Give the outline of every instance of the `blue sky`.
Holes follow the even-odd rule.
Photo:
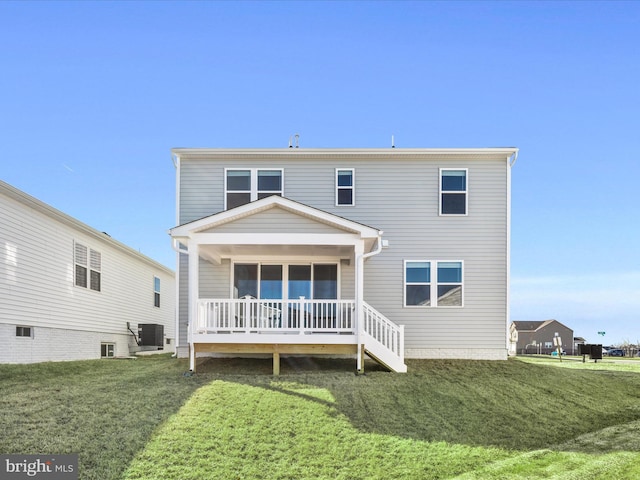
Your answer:
[[[0,2],[0,178],[173,268],[174,258],[166,231],[175,224],[174,170],[170,157],[171,147],[286,147],[290,134],[299,133],[301,147],[388,147],[393,134],[397,147],[520,147],[520,155],[513,171],[512,275],[512,319],[527,320],[558,319],[589,340],[610,343],[640,340],[640,186],[640,3],[636,2],[228,2]]]

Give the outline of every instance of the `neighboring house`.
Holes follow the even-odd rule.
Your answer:
[[[557,348],[554,344],[554,337],[560,337],[562,342],[562,348],[567,354],[572,355],[578,352],[574,345],[574,339],[573,330],[564,325],[556,320],[552,319],[543,321],[513,321],[510,326],[510,340],[513,346],[515,341],[515,353],[520,354],[549,354]]]
[[[407,371],[403,358],[507,359],[510,214],[510,174],[518,152],[517,148],[456,149],[177,149],[171,150],[177,171],[177,226],[170,231],[178,257],[178,356],[190,358],[191,369],[195,369],[197,355],[258,353],[274,355],[274,374],[278,371],[280,354],[348,354],[354,356],[361,371],[364,352],[394,371]]]
[[[125,356],[142,348],[175,351],[175,275],[171,270],[119,242],[11,186],[0,180],[0,363],[25,363]],[[143,348],[137,345],[138,325],[144,325]]]
[[[581,337],[574,337],[573,342],[573,350],[574,354],[578,354],[580,349],[579,345],[586,345],[587,343],[585,338]]]

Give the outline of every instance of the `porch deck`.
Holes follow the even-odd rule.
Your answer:
[[[365,352],[377,361],[395,371],[406,371],[404,364],[404,328],[394,324],[366,303],[363,309],[362,328],[358,328],[356,317],[356,300],[311,300],[307,299],[291,300],[268,300],[248,297],[240,299],[198,299],[196,321],[192,330],[190,343],[193,347],[195,355],[201,352],[230,353],[261,353],[274,354],[274,374],[279,373],[279,354],[357,354],[361,359]]]

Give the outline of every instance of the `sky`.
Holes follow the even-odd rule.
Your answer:
[[[172,147],[251,148],[284,148],[294,133],[300,133],[300,148],[386,148],[394,135],[397,148],[519,147],[520,153],[512,175],[511,317],[515,320],[557,319],[591,342],[609,344],[640,341],[640,119],[640,2],[339,2],[4,2],[0,2],[0,178],[16,187],[170,267],[176,268],[167,230],[175,225],[175,172],[170,153]]]

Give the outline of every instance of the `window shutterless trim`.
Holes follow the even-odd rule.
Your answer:
[[[33,327],[27,326],[18,325],[17,327],[16,325],[16,335],[14,336],[21,338],[33,338]]]
[[[355,168],[335,168],[335,184],[336,188],[335,195],[335,206],[355,206]],[[351,185],[345,186],[339,185],[339,177],[341,172],[350,172],[351,176]],[[339,198],[339,191],[351,191],[351,203],[340,203]]]
[[[439,213],[440,216],[468,216],[469,179],[469,175],[468,168],[440,168],[438,180],[439,184]],[[465,186],[464,190],[444,190],[442,186],[443,180],[443,171],[461,171],[465,172]],[[442,203],[443,195],[459,195],[464,193],[465,199],[464,213],[443,213],[442,209],[443,207]]]
[[[437,308],[441,309],[464,308],[464,260],[441,260],[419,259],[412,259],[403,261],[403,307],[408,308]],[[439,305],[438,300],[438,286],[455,286],[458,285],[461,287],[461,305]],[[407,304],[407,296],[406,294],[408,285],[421,285],[428,286],[430,296],[428,305],[419,305]],[[428,281],[422,282],[407,282],[407,265],[412,263],[424,263],[428,264],[430,275]],[[438,277],[438,266],[445,263],[459,263],[461,270],[461,282],[440,281]]]
[[[101,358],[114,358],[115,356],[115,343],[111,342],[101,342]]]
[[[261,194],[267,193],[270,194],[284,196],[284,168],[253,168],[229,167],[224,169],[224,210],[228,210],[228,195],[233,193],[240,194],[249,194],[249,203],[258,200]],[[259,172],[265,172],[267,171],[275,171],[280,172],[280,190],[259,190],[258,186]],[[249,189],[237,190],[232,190],[228,189],[228,171],[249,172],[250,182]]]

